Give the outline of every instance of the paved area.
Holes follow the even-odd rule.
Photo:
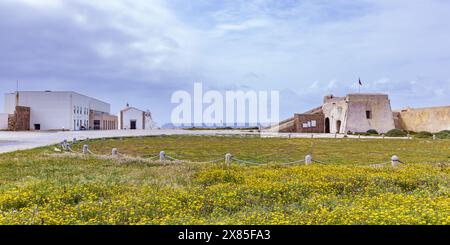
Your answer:
[[[81,140],[88,138],[92,139],[103,138],[125,137],[142,136],[182,135],[230,136],[231,135],[254,135],[264,137],[275,137],[298,138],[332,138],[336,137],[341,138],[345,136],[341,135],[325,134],[281,133],[261,133],[249,131],[231,130],[193,130],[171,129],[165,129],[163,130],[136,130],[92,131],[76,131],[54,132],[16,132],[0,131],[0,153],[12,152],[13,151],[30,149],[59,143],[66,139],[66,140],[70,141],[74,138]],[[381,138],[379,137],[367,137],[361,136],[361,138]],[[351,138],[358,138],[358,136],[348,136]]]
[[[230,135],[253,134],[259,134],[247,131],[229,130],[196,130],[198,131],[190,130],[176,130],[168,129],[166,130],[129,130],[99,131],[76,131],[54,132],[12,132],[4,131],[0,132],[0,153],[12,152],[13,151],[30,149],[59,143],[66,139],[66,140],[70,141],[74,138],[81,140],[88,138],[92,139],[103,138],[125,137],[142,136],[180,135]]]

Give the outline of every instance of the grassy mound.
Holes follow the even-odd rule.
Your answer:
[[[378,135],[379,134],[375,129],[371,129],[367,131],[367,134],[370,135]]]
[[[433,134],[427,131],[422,131],[418,133],[414,136],[417,138],[423,138],[421,139],[432,138],[433,136]]]
[[[393,130],[389,130],[385,135],[385,136],[390,137],[405,137],[407,136],[407,132],[403,131],[405,130],[397,129],[391,129]]]
[[[450,139],[450,130],[443,130],[436,134],[436,137],[439,139]]]

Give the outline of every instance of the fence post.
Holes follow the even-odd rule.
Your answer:
[[[159,155],[160,157],[160,161],[165,161],[166,157],[166,155],[164,151],[161,151]]]
[[[225,164],[226,166],[230,166],[232,161],[232,155],[231,153],[227,153],[225,156]]]
[[[306,155],[305,158],[305,164],[308,165],[312,164],[312,156],[310,155]]]
[[[398,166],[400,162],[399,163],[399,159],[398,156],[394,155],[391,157],[391,165],[394,167]]]
[[[112,151],[112,155],[113,157],[117,157],[118,156],[118,152],[117,148],[113,148]]]
[[[88,154],[89,149],[88,151],[88,145],[84,145],[83,148],[83,154]]]

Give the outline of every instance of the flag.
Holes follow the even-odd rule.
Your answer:
[[[363,85],[359,77],[359,85],[362,86]]]

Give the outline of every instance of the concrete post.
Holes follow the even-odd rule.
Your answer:
[[[396,167],[400,164],[398,156],[394,155],[391,157],[391,165],[394,167]]]
[[[335,133],[334,138],[337,139],[337,133]]]
[[[159,155],[160,157],[160,161],[165,161],[166,159],[166,155],[164,151],[161,151]]]
[[[227,153],[225,156],[225,164],[226,166],[230,166],[232,162],[232,155],[231,153]]]
[[[88,146],[89,145],[84,145],[83,148],[83,154],[88,154],[89,153]]]
[[[61,145],[63,149],[63,150],[67,151],[68,149],[68,147],[67,140],[63,140],[63,143],[62,141]]]
[[[75,144],[77,143],[77,139],[75,138],[74,137],[72,141],[74,145]]]
[[[436,135],[433,135],[433,140],[436,140]]]
[[[311,134],[311,139],[315,138],[314,137],[314,134]]]
[[[305,155],[305,164],[308,165],[312,164],[312,156],[311,155],[307,155],[306,157]]]
[[[384,139],[385,138],[385,134],[382,134],[382,138]]]
[[[112,151],[112,155],[113,157],[117,157],[118,156],[118,152],[117,148],[113,148]]]

